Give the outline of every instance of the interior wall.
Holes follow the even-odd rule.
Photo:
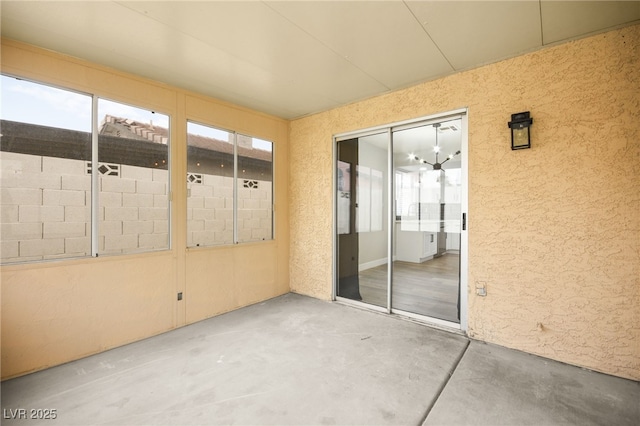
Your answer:
[[[295,292],[330,300],[332,284],[332,135],[468,107],[469,131],[469,289],[469,331],[470,337],[627,378],[640,379],[640,143],[640,78],[640,25],[635,25],[552,47],[293,121],[290,126],[291,288]],[[508,124],[511,114],[530,110],[533,120],[531,150],[511,151]],[[486,286],[487,297],[476,296],[475,286]]]
[[[387,245],[388,225],[387,211],[388,209],[388,197],[386,185],[388,177],[388,154],[387,150],[376,147],[365,137],[360,139],[358,150],[359,164],[372,168],[383,173],[382,204],[382,212],[379,212],[382,217],[382,229],[373,231],[359,232],[358,238],[359,244],[359,262],[361,270],[366,269],[387,263],[388,251]],[[363,207],[358,206],[358,212]]]
[[[171,132],[172,250],[152,253],[9,265],[0,268],[2,321],[1,352],[2,380],[66,362],[157,334],[228,311],[289,292],[288,165],[288,123],[283,120],[73,58],[9,40],[2,39],[1,72],[40,82],[89,93],[172,115]],[[274,145],[275,209],[274,240],[220,247],[186,249],[186,123],[188,119],[272,141]],[[183,292],[183,301],[177,301],[177,292]]]

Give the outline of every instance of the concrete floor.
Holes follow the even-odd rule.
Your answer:
[[[290,294],[107,352],[2,383],[3,425],[170,425],[207,424],[300,425],[333,424],[462,425],[579,424],[640,425],[640,383],[591,372],[500,347],[470,341],[462,336],[379,314]],[[11,419],[21,409],[49,409],[56,409],[56,420]]]

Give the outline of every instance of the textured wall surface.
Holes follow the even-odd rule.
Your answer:
[[[636,25],[567,43],[291,122],[290,130],[291,290],[325,299],[331,298],[332,272],[332,135],[466,107],[469,119],[469,336],[622,377],[640,379],[640,76],[640,26]],[[529,110],[534,119],[531,150],[511,151],[508,126],[510,114]],[[488,296],[476,297],[474,287],[479,281],[487,285]]]
[[[332,201],[333,191],[332,134],[337,133],[331,126],[334,110],[324,114],[317,115],[291,123],[290,132],[290,173],[290,249],[290,286],[292,291],[328,300],[332,293]]]

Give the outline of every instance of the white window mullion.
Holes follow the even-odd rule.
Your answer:
[[[91,232],[91,255],[97,258],[99,249],[98,245],[99,217],[99,184],[98,145],[99,132],[98,123],[98,97],[94,95],[92,98],[92,122],[91,145]]]
[[[238,217],[237,213],[238,209],[238,198],[239,194],[238,187],[238,142],[237,133],[234,132],[232,135],[233,139],[233,202],[233,240],[234,244],[239,244],[238,229]]]

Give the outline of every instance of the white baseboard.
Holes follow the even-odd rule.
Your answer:
[[[379,266],[387,264],[387,257],[368,262],[360,264],[359,265],[359,272],[373,268]]]

